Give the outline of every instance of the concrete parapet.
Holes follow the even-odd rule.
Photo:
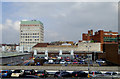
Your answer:
[[[88,69],[88,67],[86,66],[0,66],[3,70],[8,69],[25,69],[23,70],[27,69],[25,70],[30,69],[43,70],[73,70],[71,71],[79,70],[83,70],[87,71]],[[118,66],[106,66],[98,67],[94,67],[90,66],[90,71],[119,71],[120,73],[120,67]]]

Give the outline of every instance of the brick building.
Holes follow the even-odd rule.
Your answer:
[[[118,51],[118,44],[103,44],[103,49],[104,47],[103,51],[105,52],[101,55],[101,58],[105,58],[109,64],[110,63],[116,65],[120,65],[120,53]],[[99,54],[99,56],[100,56],[100,55]]]
[[[88,30],[88,33],[83,33],[82,36],[82,40],[85,41],[98,42],[103,44],[106,43],[117,43],[117,38],[118,32],[116,32],[108,31],[100,30],[96,31],[93,35],[93,30]]]

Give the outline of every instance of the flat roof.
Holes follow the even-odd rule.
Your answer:
[[[39,24],[43,25],[44,24],[40,21],[32,20],[30,21],[21,21],[21,24]]]
[[[12,52],[3,52],[1,53],[0,54],[0,58],[3,57],[8,57],[17,56],[29,54],[31,53],[24,53]]]

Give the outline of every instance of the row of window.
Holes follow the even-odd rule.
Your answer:
[[[21,35],[39,35],[39,33],[21,33]]]
[[[30,24],[32,25],[21,24],[21,26],[39,26],[39,24]]]
[[[112,38],[114,37],[103,37],[106,38],[110,38],[117,39],[117,37]]]
[[[21,36],[21,38],[39,38],[39,36]]]
[[[32,43],[30,44],[34,43],[38,43],[36,42],[20,42],[23,43]]]
[[[25,39],[25,41],[32,41],[32,39]],[[39,39],[34,39],[34,41],[39,41]]]

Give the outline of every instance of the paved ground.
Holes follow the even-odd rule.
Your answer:
[[[11,69],[11,70],[14,69],[22,69],[26,70],[29,69],[33,69],[46,70],[73,70],[71,71],[78,70],[84,70],[84,71],[88,70],[88,67],[86,66],[0,66],[0,67],[2,70]],[[95,71],[116,71],[120,72],[120,66],[106,66],[96,67],[92,67],[91,65],[90,70]]]

